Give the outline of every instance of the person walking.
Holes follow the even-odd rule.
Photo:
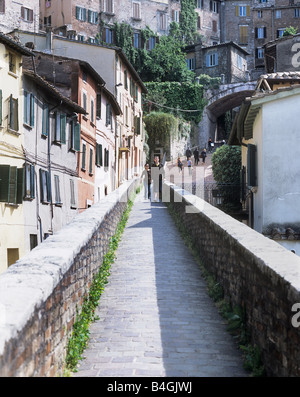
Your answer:
[[[186,157],[187,161],[189,157],[190,158],[192,154],[192,153],[189,147],[188,147],[186,151]]]
[[[151,167],[151,177],[153,181],[153,196],[154,201],[160,201],[158,200],[162,198],[162,182],[164,174],[164,169],[163,164],[159,162],[159,157],[155,155],[154,160],[154,161]]]
[[[149,164],[145,164],[145,167],[142,174],[142,177],[144,185],[144,199],[151,199],[151,171],[149,167]]]
[[[183,163],[182,162],[179,156],[177,160],[177,164],[179,171],[179,173],[182,172]]]
[[[202,163],[203,164],[205,164],[205,160],[207,155],[206,150],[207,149],[203,149],[201,153]]]
[[[192,163],[190,158],[188,158],[187,161],[188,168],[189,172],[189,175],[192,175]]]
[[[212,153],[212,152],[214,145],[213,140],[212,142],[211,136],[208,141],[208,152],[211,153]]]
[[[198,165],[199,159],[199,151],[197,146],[196,149],[195,148],[193,155],[194,153],[194,164],[197,165]]]

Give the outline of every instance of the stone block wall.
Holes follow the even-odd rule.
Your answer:
[[[170,184],[165,184],[165,189],[171,188],[171,205],[180,216],[198,249],[206,268],[214,275],[223,288],[225,294],[230,300],[233,307],[238,305],[245,309],[247,326],[251,334],[252,343],[259,346],[267,376],[300,376],[300,334],[297,310],[293,306],[300,307],[300,257],[287,250],[278,244],[195,196]]]
[[[28,254],[18,261],[0,276],[0,376],[11,377],[50,377],[62,374],[68,341],[77,313],[92,282],[93,276],[98,272],[105,254],[109,248],[109,239],[115,232],[118,223],[127,205],[128,199],[139,184],[139,180],[135,179],[127,182],[102,200],[79,215],[67,225],[54,235],[48,238]]]

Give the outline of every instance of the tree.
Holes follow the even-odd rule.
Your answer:
[[[241,146],[236,146],[224,145],[219,148],[216,151],[212,156],[212,169],[215,181],[220,184],[224,184],[225,183],[230,184],[234,184],[238,185],[240,182],[241,156]],[[226,167],[224,166],[226,163]]]

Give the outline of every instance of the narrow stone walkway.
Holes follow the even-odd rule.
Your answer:
[[[117,251],[117,258],[111,269],[111,273],[97,310],[100,319],[91,325],[89,345],[74,377],[236,377],[249,376],[243,369],[241,354],[232,337],[226,330],[226,326],[206,291],[206,286],[197,263],[181,240],[179,233],[164,204],[145,202],[140,192],[136,199]]]

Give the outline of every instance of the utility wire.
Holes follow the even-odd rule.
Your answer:
[[[169,109],[171,110],[183,112],[198,112],[203,111],[199,109],[197,110],[188,110],[176,108],[174,108],[162,105],[154,102],[150,100],[145,100],[150,104],[154,104],[154,105]]]

